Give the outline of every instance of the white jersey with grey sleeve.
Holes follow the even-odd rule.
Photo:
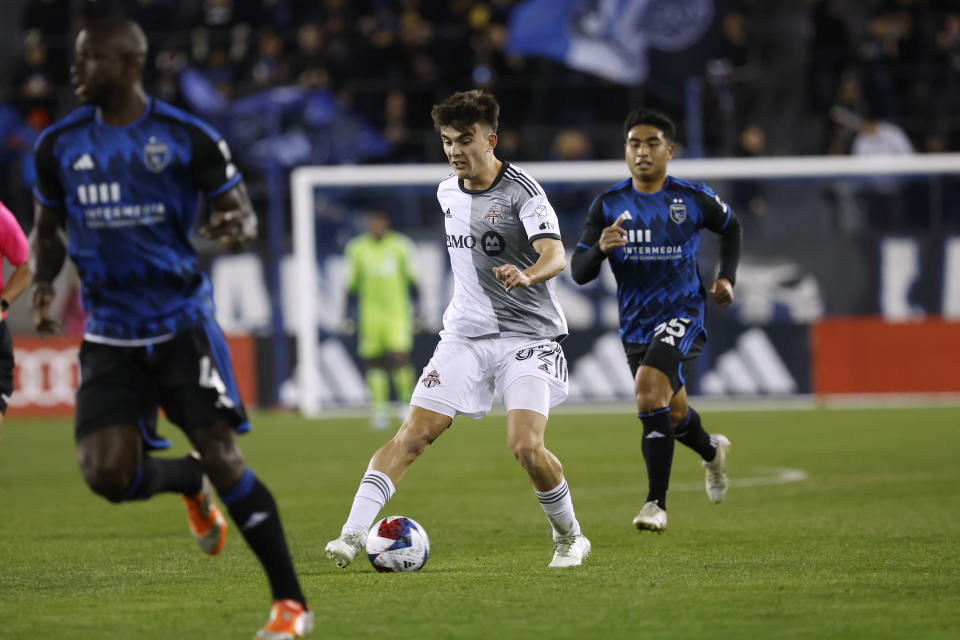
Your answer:
[[[536,262],[539,256],[531,243],[540,238],[561,238],[556,214],[539,184],[519,167],[505,162],[490,188],[483,190],[468,190],[453,173],[440,183],[437,194],[445,219],[446,238],[455,284],[454,294],[443,316],[444,330],[466,337],[524,336],[534,338],[555,339],[567,335],[567,323],[556,296],[554,278],[527,288],[518,287],[507,293],[503,284],[494,277],[493,267],[511,263],[523,271]]]

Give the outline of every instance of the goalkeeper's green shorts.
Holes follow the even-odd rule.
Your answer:
[[[358,353],[362,359],[378,358],[391,353],[408,353],[412,350],[413,338],[412,323],[407,319],[397,322],[393,321],[387,322],[381,321],[374,323],[368,323],[360,328],[358,332]]]

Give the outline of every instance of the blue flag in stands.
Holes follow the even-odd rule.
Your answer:
[[[559,61],[572,68],[627,85],[640,85],[647,79],[649,70],[648,53],[651,48],[668,52],[680,52],[697,44],[712,26],[715,15],[714,0],[527,0],[516,7],[510,16],[508,50],[511,54],[541,56]]]

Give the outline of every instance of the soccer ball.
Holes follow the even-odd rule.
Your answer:
[[[370,562],[378,572],[398,572],[415,571],[421,569],[428,559],[430,546],[427,534],[421,525],[412,519],[401,516],[389,516],[374,524],[367,537],[366,549]]]

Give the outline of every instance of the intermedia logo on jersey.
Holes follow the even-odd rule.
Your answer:
[[[631,228],[624,226],[622,230],[626,231],[628,244],[619,250],[626,259],[633,260],[672,260],[682,258],[683,254],[683,248],[681,244],[661,245],[655,244],[652,231],[648,228]],[[670,207],[670,217],[678,224],[686,218],[686,208],[679,199],[674,199],[674,203]],[[619,215],[627,221],[634,220],[631,214],[626,210]],[[679,207],[675,212],[674,207]]]
[[[423,385],[427,388],[433,388],[441,384],[439,374],[437,370],[431,370],[421,381]]]

